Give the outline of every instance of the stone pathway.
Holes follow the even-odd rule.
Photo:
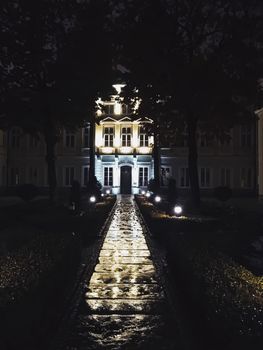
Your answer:
[[[144,237],[143,230],[136,212],[133,201],[130,196],[123,196],[118,201],[117,206],[104,241],[95,270],[91,278],[87,283],[86,290],[77,312],[69,333],[62,348],[70,350],[111,349],[123,349],[127,350],[134,349],[182,349],[177,324],[174,320],[161,285],[158,280],[151,256]]]

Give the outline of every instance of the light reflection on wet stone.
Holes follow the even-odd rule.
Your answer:
[[[72,331],[63,348],[68,350],[109,349],[180,349],[178,331],[169,315],[169,307],[166,301],[164,292],[158,281],[152,259],[145,240],[142,227],[139,220],[133,203],[130,197],[122,197],[118,203],[103,244],[95,270],[86,288],[84,298],[79,307]]]

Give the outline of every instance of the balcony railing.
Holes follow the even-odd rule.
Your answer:
[[[152,152],[152,147],[139,147],[135,148],[131,147],[99,147],[98,146],[97,151],[99,154],[151,154]]]

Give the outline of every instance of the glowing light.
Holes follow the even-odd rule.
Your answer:
[[[145,195],[146,192],[143,190],[141,192],[142,195]]]
[[[120,103],[119,102],[115,102],[114,107],[114,114],[116,115],[120,115],[122,112],[122,107]]]
[[[174,209],[174,213],[179,216],[181,215],[182,211],[183,211],[181,206],[175,206]]]
[[[147,192],[146,195],[147,199],[148,198],[151,196],[150,192]]]
[[[108,195],[110,194],[110,190],[108,188],[106,191],[107,196]]]
[[[101,147],[101,152],[106,154],[110,154],[114,153],[114,148],[112,147]]]
[[[104,197],[104,194],[102,192],[101,196]]]
[[[155,199],[156,204],[157,203],[161,202],[161,197],[159,196],[155,196],[154,201]]]
[[[133,153],[132,152],[132,147],[121,147],[120,149],[120,153],[127,154]]]
[[[142,154],[147,154],[151,153],[152,149],[149,147],[140,147],[139,149],[139,153]]]
[[[95,196],[91,196],[89,200],[91,203],[95,203],[96,201],[96,197]]]

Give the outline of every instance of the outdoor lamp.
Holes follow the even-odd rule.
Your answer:
[[[147,199],[148,198],[151,196],[150,192],[147,192],[146,195]]]
[[[161,197],[157,195],[157,197],[156,195],[154,199],[156,203],[159,203],[161,201]]]
[[[110,194],[110,190],[108,188],[106,191],[107,196],[108,195]]]
[[[145,195],[145,191],[143,189],[141,192],[142,195]]]
[[[174,212],[176,216],[180,216],[182,214],[182,210],[183,211],[181,206],[178,205],[174,207]]]
[[[89,199],[91,203],[95,203],[96,201],[96,197],[95,196],[91,196],[90,199]]]

